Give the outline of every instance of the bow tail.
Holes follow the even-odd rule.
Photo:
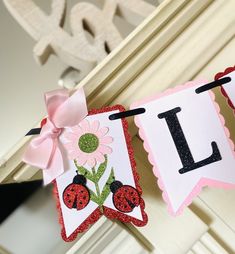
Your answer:
[[[24,161],[26,163],[35,167],[41,168],[45,168],[47,167],[50,160],[52,150],[54,145],[52,139],[45,139],[42,137],[38,137],[33,140],[30,143],[26,149],[26,150],[23,156],[22,161]]]
[[[47,169],[43,169],[43,175],[44,185],[46,185],[53,181],[54,180],[61,175],[64,171],[64,164],[62,156],[60,149],[56,146],[55,150],[54,155],[51,159],[50,163]]]

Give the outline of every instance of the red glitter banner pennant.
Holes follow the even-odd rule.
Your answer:
[[[139,178],[136,169],[136,165],[131,144],[131,139],[128,133],[128,125],[126,119],[119,119],[114,121],[110,121],[109,116],[113,113],[121,112],[126,110],[121,106],[116,106],[112,107],[108,107],[98,110],[92,110],[86,118],[76,126],[64,130],[60,137],[62,149],[67,155],[68,159],[66,167],[67,169],[65,173],[57,178],[55,182],[55,190],[62,229],[62,236],[65,241],[71,241],[75,239],[78,233],[84,232],[90,225],[94,223],[103,215],[110,219],[117,219],[123,222],[130,222],[137,226],[144,226],[147,222],[147,216],[144,210],[144,202],[141,197],[142,191],[138,181]]]
[[[221,91],[223,95],[227,98],[229,106],[234,110],[235,110],[235,67],[228,67],[224,72],[220,72],[215,75],[215,80],[217,80],[223,78],[228,77],[231,79],[230,82],[227,83],[222,85],[221,87]]]

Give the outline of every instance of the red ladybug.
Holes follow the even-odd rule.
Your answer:
[[[137,190],[133,187],[128,185],[124,185],[119,181],[114,181],[110,186],[110,190],[112,191],[113,195],[113,202],[116,209],[122,212],[128,213],[129,212],[133,211],[134,208],[140,205],[140,196]]]
[[[90,200],[90,196],[88,188],[84,185],[86,185],[86,179],[84,176],[80,175],[76,175],[73,180],[73,183],[67,186],[64,191],[63,194],[63,199],[64,203],[67,207],[71,209],[74,208],[78,210],[80,210],[86,207],[88,204]]]

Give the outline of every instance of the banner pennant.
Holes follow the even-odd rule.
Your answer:
[[[142,191],[138,179],[131,141],[128,131],[128,126],[125,119],[120,119],[110,122],[109,115],[124,111],[124,108],[120,106],[114,106],[96,110],[90,111],[89,115],[78,125],[64,130],[60,137],[61,148],[67,156],[67,171],[56,179],[55,190],[60,215],[60,219],[62,226],[62,236],[65,241],[71,241],[75,239],[78,233],[85,231],[88,227],[94,223],[103,215],[110,219],[117,219],[123,222],[130,222],[137,226],[144,226],[147,222],[147,216],[144,210],[145,205],[141,197]]]
[[[228,99],[228,103],[231,108],[234,109],[235,109],[235,67],[229,67],[223,72],[219,72],[221,73],[216,74],[215,79],[216,80],[227,77],[231,78],[231,81],[221,86],[221,90],[223,95]]]
[[[227,188],[235,187],[235,162],[232,142],[229,138],[229,131],[224,125],[224,119],[219,113],[219,107],[214,100],[214,94],[210,91],[206,91],[198,94],[194,91],[207,82],[200,81],[198,82],[190,82],[186,84],[135,103],[130,107],[133,109],[140,107],[145,108],[145,114],[135,116],[135,122],[139,129],[139,133],[144,142],[144,146],[149,155],[149,159],[153,167],[154,174],[158,177],[158,182],[159,186],[163,191],[163,196],[168,205],[170,213],[176,215],[182,212],[183,208],[191,202],[193,197],[197,195],[203,186],[217,186]]]

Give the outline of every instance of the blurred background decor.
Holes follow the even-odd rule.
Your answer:
[[[94,1],[71,1],[61,0],[43,1],[52,3],[50,7],[46,3],[47,12],[41,7],[45,7],[45,3],[41,6],[37,5],[33,0],[25,0],[21,1],[15,0],[4,0],[6,7],[15,19],[36,42],[33,51],[34,57],[38,63],[42,64],[46,63],[51,54],[55,54],[59,59],[69,67],[62,75],[63,81],[65,76],[70,75],[70,80],[76,77],[74,81],[69,85],[68,82],[64,83],[60,80],[60,84],[67,86],[68,88],[83,78],[102,60],[114,49],[116,48],[127,34],[150,14],[154,11],[155,6],[143,0],[116,0]],[[49,14],[47,13],[49,8]]]

